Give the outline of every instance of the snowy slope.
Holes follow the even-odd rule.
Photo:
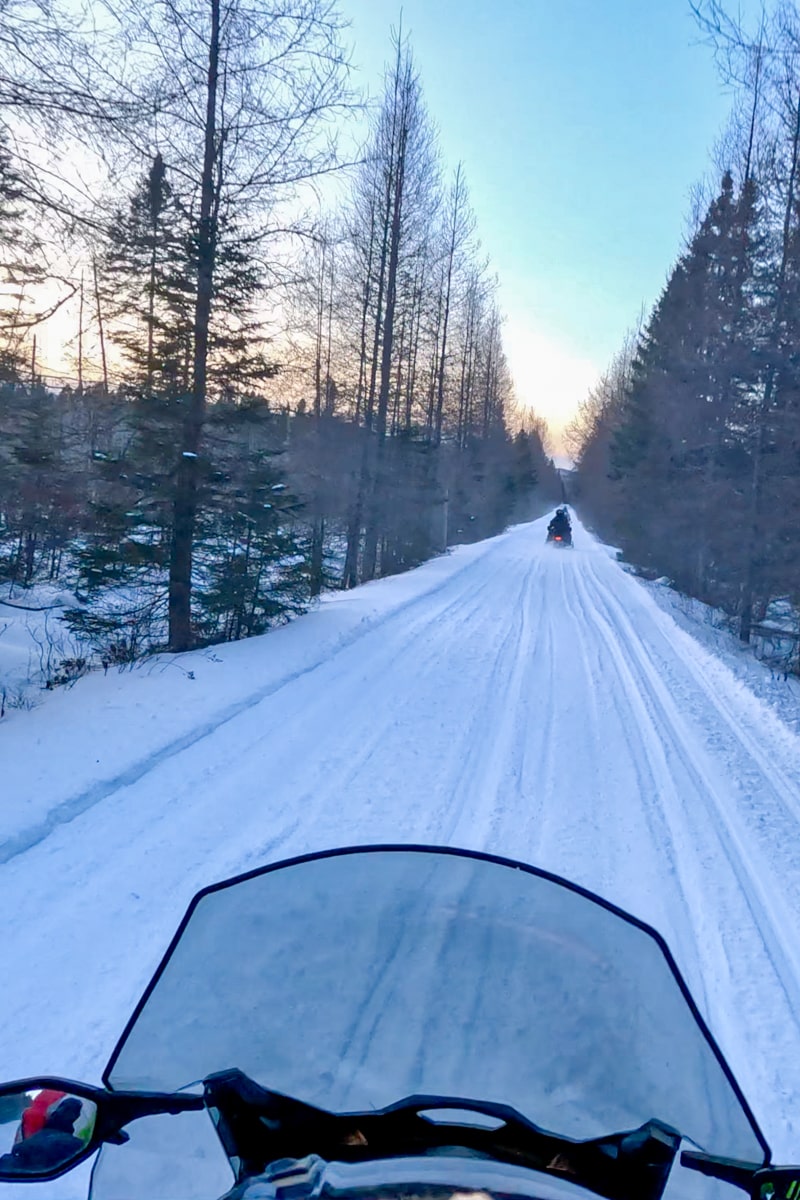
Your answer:
[[[51,1071],[94,1081],[194,891],[212,881],[304,850],[375,841],[423,841],[483,848],[529,861],[576,880],[652,923],[663,933],[746,1092],[779,1161],[800,1155],[800,868],[800,742],[715,659],[658,607],[649,594],[579,527],[574,552],[544,548],[544,519],[430,563],[415,572],[326,599],[317,611],[264,638],[161,661],[128,674],[89,677],[30,713],[13,713],[0,727],[0,903],[5,914],[0,1002],[0,1079]]]

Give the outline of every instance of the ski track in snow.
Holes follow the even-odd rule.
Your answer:
[[[94,776],[82,762],[78,790],[60,757],[55,727],[66,706],[84,706],[87,731],[101,712],[124,741],[126,695],[118,682],[97,680],[7,728],[2,750],[14,780],[24,779],[26,763],[13,761],[17,731],[22,755],[36,744],[36,788],[47,788],[47,806],[0,845],[4,980],[0,998],[0,1078],[55,1072],[95,1081],[194,891],[214,880],[304,851],[354,843],[420,841],[482,849],[522,859],[573,879],[653,924],[664,935],[779,1159],[800,1155],[796,1110],[800,1104],[800,799],[800,741],[654,602],[579,525],[573,553],[544,548],[544,519],[362,591],[373,607],[341,631],[336,603],[247,649],[217,648],[240,680],[219,705],[126,749],[116,772]],[[367,1029],[380,1011],[381,981],[375,978],[353,1025]],[[165,679],[157,703],[180,707],[180,688]],[[270,646],[292,650],[270,673]],[[25,720],[37,721],[35,743],[25,740]],[[102,708],[112,685],[118,713]],[[79,734],[71,755],[80,761]]]

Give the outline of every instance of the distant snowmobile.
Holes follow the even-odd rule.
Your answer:
[[[555,514],[548,526],[546,544],[554,544],[557,548],[572,547],[572,531],[567,508],[565,506],[557,509]]]
[[[537,868],[476,852],[424,846],[366,846],[329,851],[269,865],[205,889],[196,896],[111,1056],[102,1088],[56,1077],[36,1077],[0,1084],[0,1182],[49,1181],[101,1151],[90,1182],[92,1200],[159,1200],[179,1196],[231,1200],[452,1200],[454,1191],[517,1200],[661,1200],[669,1177],[673,1196],[699,1194],[686,1186],[686,1172],[697,1172],[757,1200],[797,1200],[800,1167],[771,1167],[769,1148],[728,1064],[706,1026],[666,945],[654,930],[584,889]]]

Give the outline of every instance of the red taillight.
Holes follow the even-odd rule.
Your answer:
[[[560,536],[555,536],[554,540],[557,541],[562,541],[562,537]]]

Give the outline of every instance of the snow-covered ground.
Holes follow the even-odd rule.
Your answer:
[[[778,638],[771,642],[754,636],[752,644],[743,644],[736,635],[735,624],[724,612],[674,590],[664,579],[652,582],[642,581],[660,606],[672,616],[679,625],[725,662],[748,689],[766,702],[794,732],[800,733],[800,677],[785,670],[787,656],[797,652],[792,641]],[[775,611],[789,606],[775,601],[768,618],[770,623],[777,623],[781,618]],[[796,613],[791,610],[784,620],[787,628],[796,629],[797,623]]]
[[[0,584],[0,698],[6,713],[33,708],[39,701],[47,680],[58,676],[63,661],[86,654],[86,650],[59,618],[65,607],[76,605],[74,595],[65,589],[47,585],[39,585],[30,589],[11,588],[8,584]]]
[[[14,710],[0,725],[0,903],[5,914],[0,1002],[0,1079],[47,1072],[97,1081],[119,1033],[194,892],[211,881],[304,851],[355,843],[421,841],[484,849],[529,861],[588,886],[661,930],[733,1068],[779,1161],[800,1153],[800,740],[722,661],[691,636],[579,526],[573,552],[544,548],[544,519],[442,557],[406,575],[327,597],[316,611],[262,638],[152,662],[130,673],[88,676],[30,712]]]

